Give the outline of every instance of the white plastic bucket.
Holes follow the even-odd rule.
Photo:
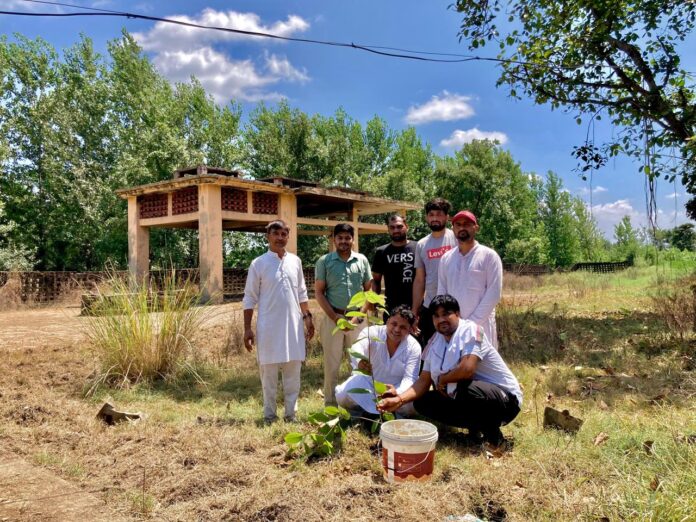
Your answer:
[[[418,481],[426,481],[430,479],[433,469],[435,448],[438,437],[437,427],[425,421],[406,419],[400,419],[383,423],[380,430],[380,436],[382,448],[382,462],[385,479],[389,482]]]

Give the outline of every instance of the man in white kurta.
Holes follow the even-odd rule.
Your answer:
[[[469,211],[464,210],[456,214],[452,220],[452,227],[458,242],[458,247],[451,250],[442,257],[438,270],[438,295],[450,294],[459,302],[461,318],[470,320],[483,327],[486,337],[497,350],[498,344],[495,314],[495,308],[501,298],[502,290],[502,262],[498,254],[490,248],[480,244],[475,239],[479,227],[476,217]]]
[[[307,338],[311,339],[314,332],[312,317],[308,307],[308,298],[301,261],[297,256],[285,250],[290,230],[283,221],[278,220],[270,223],[266,228],[270,251],[253,260],[249,268],[243,300],[244,318],[244,344],[250,352],[255,341],[262,385],[264,408],[264,421],[269,422],[276,420],[276,400],[279,369],[282,374],[286,421],[294,421],[300,389],[301,362],[305,360],[305,326],[307,330]],[[258,313],[255,336],[251,326],[254,308],[258,306]]]
[[[420,365],[420,346],[417,340],[408,333],[415,322],[415,316],[407,306],[399,306],[394,309],[385,325],[369,327],[369,338],[365,329],[366,336],[351,347],[351,351],[362,354],[367,360],[351,357],[351,363],[354,370],[370,372],[375,380],[394,387],[398,394],[411,387],[417,378]],[[364,412],[377,415],[374,390],[371,377],[361,373],[354,373],[344,382],[336,387],[335,392],[337,404],[358,415]],[[400,414],[407,415],[413,412],[410,404],[399,410]],[[372,393],[350,393],[349,390],[357,388],[367,389]]]

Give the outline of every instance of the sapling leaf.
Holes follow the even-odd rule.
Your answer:
[[[378,420],[374,420],[371,426],[371,433],[375,433],[379,427],[380,426],[380,422]]]
[[[387,391],[387,387],[386,384],[379,381],[374,381],[374,385],[376,394],[380,396]]]
[[[379,317],[375,316],[368,316],[368,318],[367,319],[370,324],[377,325],[381,325],[383,324],[383,320]]]
[[[346,409],[339,406],[338,408],[340,417],[345,420],[350,420],[351,418],[350,414]]]
[[[351,299],[347,307],[348,308],[361,308],[365,304],[366,298],[366,292],[357,292]]]
[[[286,435],[284,439],[286,443],[290,446],[294,446],[302,442],[304,435],[300,433],[294,432],[293,432],[286,434]]]
[[[338,407],[334,406],[326,406],[324,409],[324,413],[329,416],[335,416],[339,415],[339,411]]]
[[[367,356],[360,352],[355,350],[349,350],[349,352],[348,352],[350,356],[360,360],[369,361],[369,359]]]
[[[364,388],[352,388],[347,391],[347,393],[362,394],[372,394],[371,390]]]
[[[381,339],[376,337],[372,337],[371,336],[370,341],[382,343],[385,342]]]
[[[385,295],[378,294],[374,292],[368,291],[366,294],[366,298],[369,303],[379,305],[383,307],[387,306],[386,305],[385,300],[386,299]]]
[[[329,420],[329,416],[323,412],[315,412],[311,414],[310,414],[308,418],[308,421],[313,424],[320,424],[325,422]]]
[[[381,414],[384,421],[388,421],[395,420],[395,416],[393,413],[389,412],[385,412]]]
[[[350,311],[345,314],[346,317],[366,317],[367,315],[366,313],[358,311]]]

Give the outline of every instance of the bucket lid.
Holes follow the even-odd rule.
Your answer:
[[[383,423],[380,430],[380,436],[394,440],[409,441],[420,441],[437,439],[438,435],[437,429],[433,424],[423,421],[411,419],[398,419]]]

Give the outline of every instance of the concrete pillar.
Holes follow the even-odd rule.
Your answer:
[[[297,239],[298,235],[297,226],[297,202],[294,194],[279,194],[279,204],[278,213],[279,219],[283,220],[288,225],[290,232],[286,250],[297,255]]]
[[[198,224],[199,238],[199,266],[202,297],[204,302],[223,302],[223,264],[222,245],[221,186],[211,184],[202,184],[198,186],[199,210]]]
[[[143,282],[148,275],[149,267],[149,228],[140,226],[139,221],[139,205],[137,200],[137,196],[128,196],[128,259],[129,271],[132,282]]]

